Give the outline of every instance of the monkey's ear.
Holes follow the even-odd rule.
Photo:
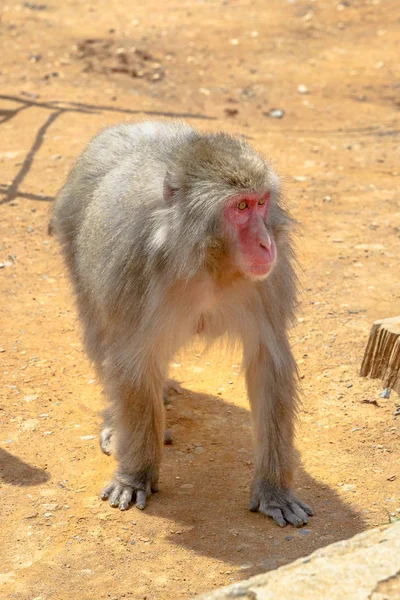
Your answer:
[[[164,200],[168,205],[172,205],[175,203],[176,199],[176,193],[179,189],[177,187],[173,185],[171,179],[172,179],[171,174],[167,172],[164,180],[163,189],[163,194]]]

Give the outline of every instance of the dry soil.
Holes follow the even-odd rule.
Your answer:
[[[359,378],[359,368],[372,321],[399,314],[400,296],[399,108],[400,104],[400,13],[398,0],[238,0],[61,1],[4,2],[1,11],[0,118],[1,292],[0,487],[0,597],[15,600],[136,599],[180,600],[281,565],[328,544],[395,518],[400,512],[400,421],[394,415],[400,397],[381,398],[382,382]],[[298,323],[290,335],[301,373],[303,404],[297,429],[299,495],[316,510],[307,529],[279,528],[269,519],[246,510],[253,460],[248,404],[237,358],[218,351],[206,356],[197,347],[176,358],[170,375],[182,383],[182,393],[171,391],[167,418],[175,443],[166,448],[159,495],[153,496],[146,511],[118,512],[99,500],[99,492],[112,473],[114,461],[101,454],[97,440],[103,398],[91,367],[83,353],[72,295],[55,239],[46,234],[51,201],[78,153],[100,128],[123,120],[184,118],[204,131],[223,129],[243,135],[272,161],[285,180],[285,194],[300,225],[298,239],[302,293]],[[284,110],[282,118],[272,118],[272,109]]]

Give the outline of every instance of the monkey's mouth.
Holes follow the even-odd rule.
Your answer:
[[[261,245],[256,253],[247,262],[246,267],[246,271],[251,275],[257,277],[264,277],[269,274],[275,262],[276,258],[276,249],[275,244],[273,241],[270,246],[266,247]]]
[[[267,276],[270,272],[272,268],[273,264],[272,262],[267,262],[269,263],[247,265],[246,270],[248,274],[254,277],[263,277]]]

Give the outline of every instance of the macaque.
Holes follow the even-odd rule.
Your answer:
[[[92,360],[103,383],[109,406],[101,439],[103,450],[109,453],[112,440],[118,465],[112,481],[102,491],[102,498],[124,511],[133,502],[142,510],[150,494],[157,491],[165,428],[163,388],[171,358],[196,334],[210,342],[223,335],[242,342],[243,364],[254,426],[256,462],[249,509],[272,517],[279,526],[306,524],[313,511],[292,493],[294,424],[298,398],[296,365],[289,345],[287,331],[293,321],[296,304],[296,281],[291,234],[294,222],[282,204],[279,178],[269,164],[243,140],[224,133],[204,134],[183,123],[145,122],[109,127],[92,140],[75,165],[55,201],[51,223],[61,243],[74,288],[88,356]]]

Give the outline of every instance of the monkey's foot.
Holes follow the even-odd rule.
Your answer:
[[[169,430],[165,430],[164,437],[164,445],[171,445],[173,442],[173,438],[170,431]]]
[[[164,383],[163,388],[163,397],[164,405],[166,405],[170,404],[169,395],[170,392],[175,393],[173,394],[181,395],[183,392],[182,388],[179,382],[176,381],[171,379],[167,379]]]
[[[112,481],[104,489],[100,495],[103,500],[109,500],[109,504],[113,507],[118,507],[122,510],[127,510],[135,497],[135,506],[141,510],[145,508],[147,499],[151,494],[159,491],[158,483],[151,483],[152,475],[145,475],[141,474],[137,476],[116,473]]]
[[[249,509],[253,512],[260,512],[271,517],[280,527],[284,527],[288,522],[298,528],[308,523],[308,517],[312,516],[313,512],[311,508],[296,498],[291,491],[274,486],[261,479],[256,479],[253,485]]]
[[[100,436],[100,445],[102,452],[106,454],[107,455],[111,455],[112,453],[112,439],[113,431],[112,427],[106,426],[102,429]]]

